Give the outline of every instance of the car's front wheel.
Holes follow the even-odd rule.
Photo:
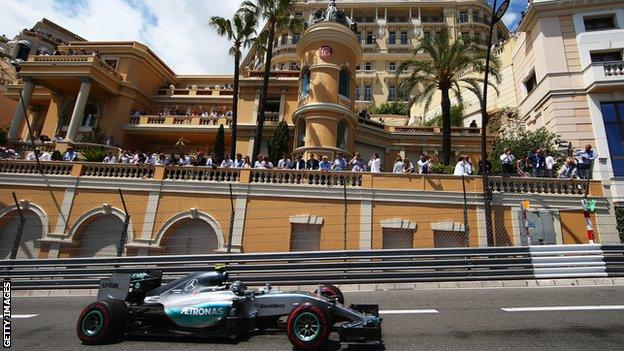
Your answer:
[[[289,340],[297,349],[302,350],[311,351],[319,349],[327,340],[331,331],[332,324],[331,317],[315,304],[306,303],[292,310],[287,321],[287,333]]]
[[[84,344],[100,344],[110,342],[121,337],[125,330],[128,313],[128,309],[124,301],[118,300],[101,300],[86,306],[81,313],[78,319],[76,328],[78,337]]]

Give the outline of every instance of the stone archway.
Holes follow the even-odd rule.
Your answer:
[[[94,209],[82,215],[73,226],[69,234],[69,239],[76,245],[69,250],[72,257],[112,257],[116,255],[122,232],[125,215],[121,210],[105,205],[103,207]],[[129,242],[134,236],[133,226],[131,221],[127,230],[127,237]]]
[[[40,244],[39,240],[48,234],[48,216],[39,206],[32,204],[27,201],[20,201],[20,207],[23,214],[26,219],[16,258],[21,259],[33,259],[38,258],[40,250]],[[0,210],[0,259],[8,259],[12,250],[15,236],[17,232],[20,220],[16,206],[10,206]]]
[[[157,239],[157,245],[163,250],[154,254],[173,255],[191,255],[208,254],[221,252],[225,244],[222,230],[217,221],[206,213],[192,209],[189,211],[180,213],[170,219],[164,224],[159,233]]]

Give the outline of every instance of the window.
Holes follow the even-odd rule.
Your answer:
[[[362,32],[358,31],[356,34],[358,42],[361,43],[362,43]]]
[[[366,33],[366,44],[374,44],[374,38],[373,33],[374,32],[370,31]]]
[[[366,85],[364,89],[364,101],[372,101],[372,86],[368,85]]]
[[[396,62],[390,62],[389,65],[389,70],[391,71],[395,71],[396,69]]]
[[[311,73],[309,69],[305,69],[301,76],[301,80],[300,93],[301,98],[305,98],[309,96],[310,84],[310,78]]]
[[[302,119],[300,123],[298,124],[297,135],[297,139],[296,141],[297,147],[301,147],[305,146],[306,126],[306,122]]]
[[[459,23],[463,23],[468,22],[468,13],[464,11],[461,11],[459,15]]]
[[[401,34],[400,41],[401,45],[407,45],[408,43],[408,33],[405,31],[404,30]]]
[[[81,126],[86,127],[93,127],[97,126],[98,123],[99,111],[98,107],[95,104],[89,103],[85,106],[83,118],[81,124]]]
[[[610,15],[591,16],[583,18],[586,31],[596,31],[613,29],[617,28],[614,14],[608,14]]]
[[[392,31],[393,32],[389,32],[388,43],[390,45],[392,45],[396,44],[396,32]]]
[[[591,62],[600,62],[621,61],[622,59],[622,52],[621,50],[618,50],[614,51],[606,51],[594,52],[590,52]]]
[[[286,45],[287,43],[287,35],[283,35],[281,38],[280,45]]]
[[[300,33],[294,33],[292,37],[292,44],[298,44],[298,43],[300,39]]]
[[[336,146],[341,149],[346,150],[347,150],[348,146],[348,138],[349,132],[347,123],[344,121],[340,121],[338,122],[337,131],[337,137]]]
[[[350,93],[350,76],[349,72],[345,69],[340,70],[339,85],[339,95],[340,95],[349,99],[351,98]]]
[[[372,62],[365,62],[365,69],[366,71],[370,71],[373,70],[373,66]]]
[[[290,62],[290,67],[289,65],[290,70],[294,71],[299,70],[299,66],[297,62]]]
[[[395,101],[397,96],[396,94],[397,88],[396,90],[396,86],[390,86],[389,88],[388,101]]]
[[[360,88],[361,87],[357,86],[355,92],[355,99],[356,101],[360,101],[361,93]]]
[[[535,88],[537,84],[536,76],[534,70],[525,81],[524,84],[526,90],[528,96]]]
[[[612,102],[608,103],[601,103],[601,109],[607,137],[607,141],[609,148],[614,176],[619,177],[624,176],[624,102]]]

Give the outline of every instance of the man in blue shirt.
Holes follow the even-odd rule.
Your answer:
[[[544,177],[545,174],[546,164],[545,158],[540,147],[536,151],[529,159],[532,169],[532,173],[533,177]]]
[[[344,158],[342,154],[338,154],[336,160],[335,160],[333,165],[333,169],[337,171],[345,171],[347,168],[347,162],[345,158]]]
[[[597,153],[593,150],[591,144],[585,145],[585,149],[577,154],[578,169],[580,178],[585,179],[592,179],[594,161],[597,157]]]
[[[67,150],[63,158],[64,161],[72,162],[76,160],[77,158],[77,154],[74,150],[72,146],[68,146],[67,149]]]
[[[332,166],[332,164],[328,161],[328,157],[323,155],[322,160],[319,164],[319,170],[323,171],[327,171],[331,170]]]

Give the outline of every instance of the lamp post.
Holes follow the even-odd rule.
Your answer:
[[[481,140],[481,159],[482,167],[483,189],[484,207],[487,241],[488,246],[494,246],[494,234],[492,220],[492,211],[491,207],[492,197],[492,192],[489,183],[489,171],[487,165],[487,127],[489,120],[487,112],[487,105],[488,85],[490,65],[492,41],[493,33],[495,25],[500,21],[510,5],[510,0],[504,0],[499,8],[497,8],[497,0],[493,0],[492,15],[489,25],[489,31],[488,36],[484,78],[483,99],[481,106],[482,123]]]

